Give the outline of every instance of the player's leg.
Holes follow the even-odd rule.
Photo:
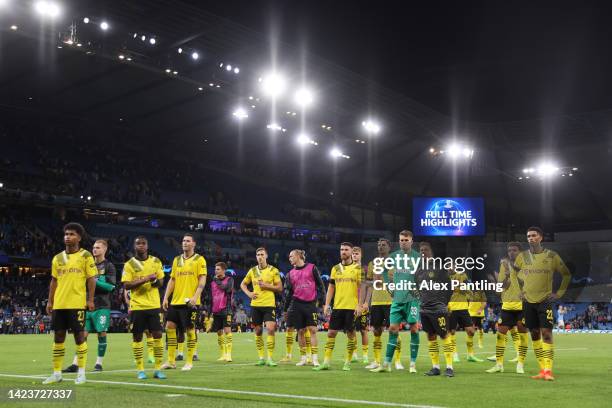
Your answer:
[[[523,304],[523,311],[526,325],[530,332],[535,356],[539,366],[539,374],[531,377],[535,379],[543,379],[545,373],[544,358],[540,326],[540,324],[537,307],[539,305],[525,302]]]
[[[225,324],[223,329],[224,333],[225,341],[225,360],[228,362],[232,362],[232,358],[233,338],[231,327],[232,319],[232,315],[228,314],[225,319]]]
[[[176,357],[176,361],[180,361],[184,360],[185,333],[184,328],[185,327],[178,324],[177,327],[177,336]]]
[[[266,326],[266,339],[267,357],[266,366],[273,367],[277,366],[277,363],[273,361],[273,355],[275,347],[275,337],[276,327],[275,312],[273,309],[265,322]]]
[[[305,336],[306,328],[297,328],[297,333],[299,350],[300,354],[300,361],[295,365],[298,366],[302,366],[306,365],[307,361],[306,352],[306,345]]]
[[[313,354],[317,354],[318,352],[318,348],[316,352],[312,350],[312,340],[311,331],[307,330],[306,330],[304,334],[305,345],[306,349],[307,364],[312,364],[312,358]],[[318,320],[318,313],[315,317],[314,322],[315,330]],[[316,314],[316,308],[314,313]],[[315,336],[316,334],[316,329],[315,331]],[[316,342],[316,337],[315,340]]]
[[[484,335],[482,323],[482,317],[475,317],[473,318],[472,319],[473,323],[476,329],[477,334],[478,348],[481,349],[484,347],[483,340],[484,339]]]
[[[85,370],[87,359],[88,346],[87,344],[84,330],[85,326],[85,310],[76,310],[71,312],[72,329],[75,341],[77,358],[77,365],[78,367],[77,376],[75,380],[75,384],[82,384],[86,382],[85,374]]]
[[[191,370],[196,349],[197,343],[197,337],[195,327],[195,323],[197,319],[197,310],[189,308],[183,313],[182,320],[182,324],[185,328],[185,332],[187,345],[187,352],[185,365],[182,367],[182,371],[187,371]]]
[[[53,374],[43,381],[43,384],[50,384],[60,382],[62,381],[62,368],[65,352],[65,342],[67,327],[65,320],[64,311],[58,310],[54,310],[52,313],[52,328],[54,331],[54,340],[52,348],[52,358]]]
[[[458,318],[459,316],[458,311],[451,311],[449,318],[449,333],[450,343],[453,351],[453,362],[461,362],[457,351],[456,340],[456,331],[458,324]]]
[[[553,335],[552,331],[554,324],[552,303],[548,302],[539,303],[538,313],[541,331],[542,343],[542,354],[545,373],[544,378],[545,381],[553,381],[554,379],[552,372],[554,357],[554,352]]]
[[[440,375],[440,366],[439,349],[439,345],[437,339],[437,334],[434,332],[427,332],[428,344],[428,351],[432,365],[432,369],[424,374],[427,376],[435,376]]]
[[[213,330],[215,330],[217,334],[217,341],[219,349],[219,357],[216,361],[225,361],[226,357],[226,353],[225,334],[223,328],[219,329],[216,322],[217,321],[213,322]],[[214,319],[216,320],[216,316]]]
[[[255,323],[255,319],[252,320],[255,324],[254,331],[256,348],[258,356],[258,361],[255,365],[261,366],[265,366],[265,350],[263,338],[263,327],[261,321],[259,324]]]
[[[142,314],[146,311],[132,311],[131,315],[132,341],[132,349],[137,372],[137,379],[146,379],[147,377],[144,371],[144,358],[143,335],[145,327],[145,323]]]
[[[364,327],[361,331],[362,345],[362,362],[367,365],[369,362],[368,356],[369,348],[369,339],[367,316],[366,317],[366,321]]]
[[[292,326],[288,325],[286,330],[286,334],[285,338],[286,352],[285,356],[279,361],[281,362],[290,362],[292,358],[292,350],[296,333],[296,328]]]
[[[97,357],[96,362],[94,368],[95,371],[102,371],[102,365],[103,359],[106,353],[107,347],[107,333],[110,323],[110,309],[101,309],[97,311],[97,315],[94,321],[94,326],[95,330],[98,334],[97,338],[98,340]],[[85,332],[85,337],[87,341],[87,332]]]
[[[176,369],[176,357],[178,342],[178,333],[177,326],[179,322],[178,310],[171,305],[168,310],[166,320],[165,328],[166,333],[167,361],[160,367],[163,369]]]
[[[154,340],[154,355],[155,359],[154,366],[155,371],[154,374],[154,378],[161,379],[166,379],[166,375],[161,371],[163,358],[163,348],[162,333],[161,329],[162,327],[163,315],[160,313],[159,315],[160,323],[156,328],[154,324],[150,329],[151,333]]]
[[[340,310],[333,310],[330,318],[326,344],[325,343],[324,360],[322,364],[313,368],[313,370],[317,371],[322,370],[329,370],[332,356],[335,345],[336,338],[338,331],[343,329],[344,323]]]
[[[501,318],[501,322],[498,327],[496,335],[496,355],[495,353],[496,362],[495,366],[485,371],[491,373],[504,372],[504,356],[506,345],[507,337],[507,333],[509,329],[508,325],[512,325],[511,316],[509,312],[502,311]]]
[[[483,362],[483,360],[475,356],[474,347],[474,338],[476,331],[476,329],[469,314],[467,310],[462,312],[462,324],[466,333],[467,360],[469,362]]]
[[[357,339],[356,332],[353,327],[350,327],[350,330],[346,330],[347,338],[347,342],[345,358],[344,364],[342,369],[345,371],[350,371],[350,365],[352,358],[354,352],[357,346]]]
[[[317,329],[316,322],[314,325],[310,325],[306,327],[305,336],[305,340],[310,339],[310,356],[312,360],[312,364],[316,367],[320,366],[318,358],[318,348]],[[307,347],[307,363],[308,361],[308,355],[309,357],[308,350],[308,344]]]
[[[410,373],[416,373],[416,361],[420,344],[419,326],[418,325],[420,319],[419,312],[420,305],[417,300],[413,300],[410,304],[408,314],[407,322],[410,326],[410,365],[409,369]]]
[[[528,338],[529,336],[527,328],[525,326],[525,320],[521,311],[518,315],[517,325],[516,327],[518,332],[519,338],[518,358],[517,361],[516,372],[520,374],[524,374],[524,364],[527,352],[528,346]]]
[[[515,326],[510,329],[510,332],[513,344],[516,354],[516,356],[509,362],[514,362],[518,361],[520,338],[518,330],[516,326]]]

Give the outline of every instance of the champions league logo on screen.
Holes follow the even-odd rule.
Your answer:
[[[414,198],[413,203],[413,227],[415,235],[426,236],[463,236],[484,235],[485,231],[484,210],[483,198],[434,197],[436,198]]]

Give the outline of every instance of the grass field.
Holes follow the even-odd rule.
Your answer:
[[[493,365],[489,362],[465,363],[465,338],[463,333],[458,333],[458,345],[463,361],[455,364],[456,378],[422,376],[430,367],[425,336],[421,336],[421,347],[417,364],[419,374],[410,374],[406,371],[376,374],[368,372],[361,363],[354,363],[351,372],[340,370],[345,348],[345,337],[339,334],[331,371],[314,373],[310,367],[296,367],[292,364],[275,367],[253,367],[255,352],[253,334],[234,334],[233,363],[220,363],[215,361],[218,356],[215,334],[200,335],[199,352],[202,359],[191,372],[167,371],[168,379],[139,381],[135,377],[129,334],[109,334],[109,348],[102,373],[88,373],[88,383],[75,388],[76,400],[64,403],[72,407],[118,406],[163,407],[171,406],[190,407],[260,407],[303,406],[346,407],[350,406],[461,407],[483,406],[521,408],[550,406],[583,408],[608,406],[612,381],[612,336],[601,334],[565,334],[556,336],[555,383],[536,381],[528,377],[538,372],[532,349],[528,353],[525,375],[514,374],[514,364],[506,363],[506,374],[488,374],[483,371]],[[51,335],[2,335],[0,339],[0,387],[40,387],[41,380],[51,372]],[[485,348],[477,351],[481,358],[494,354],[495,336],[485,334]],[[91,336],[89,343],[88,367],[92,368],[95,361],[97,341]],[[58,407],[57,403],[3,403],[7,407],[32,406],[36,407],[51,406]],[[276,340],[276,356],[279,360],[284,353],[285,334],[281,333]],[[64,382],[54,387],[73,388],[74,374],[66,374]],[[74,350],[74,345],[68,342],[65,362],[70,363]],[[507,359],[515,356],[510,341]],[[403,332],[404,344],[408,344],[409,335]],[[403,362],[407,367],[408,359],[404,351]],[[324,342],[325,334],[319,333],[320,342]],[[297,351],[294,345],[294,361]]]

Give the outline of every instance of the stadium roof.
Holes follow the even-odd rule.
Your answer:
[[[412,195],[485,195],[497,225],[526,222],[553,224],[611,225],[612,221],[612,188],[601,183],[612,171],[611,109],[573,115],[553,109],[539,119],[499,122],[462,120],[406,96],[406,84],[429,77],[439,88],[443,74],[427,70],[428,63],[419,61],[434,52],[415,52],[416,65],[425,71],[406,70],[407,81],[394,83],[398,68],[380,68],[394,73],[389,79],[347,69],[345,60],[332,58],[329,49],[342,53],[347,44],[330,37],[325,59],[318,56],[316,45],[308,45],[308,53],[294,41],[281,39],[262,31],[245,27],[249,8],[235,12],[244,25],[208,12],[205,6],[194,6],[181,1],[155,0],[122,2],[97,0],[65,2],[65,15],[55,23],[41,24],[24,4],[1,17],[0,100],[4,113],[41,114],[73,120],[89,120],[115,128],[125,128],[154,148],[186,150],[190,158],[211,166],[327,198],[332,191],[339,201],[373,204],[396,210],[406,208]],[[278,102],[275,122],[288,131],[273,133],[265,127],[271,123],[272,104],[257,90],[258,80],[270,66],[271,54],[276,55],[278,70],[288,73],[291,86],[300,83],[302,77],[315,88],[319,102],[304,114],[289,102]],[[549,182],[524,178],[523,168],[536,166],[540,160],[553,160],[568,176]],[[472,160],[448,160],[448,146],[456,140],[475,150]],[[379,121],[384,129],[378,136],[367,137],[360,123],[370,116]],[[500,102],[494,99],[474,106],[493,105],[516,112],[512,106],[521,98]],[[337,26],[348,29],[360,21],[352,9]],[[295,138],[305,131],[319,146],[298,147]],[[231,113],[238,105],[247,110],[249,118],[238,123]],[[351,158],[332,160],[328,151],[335,146]],[[505,70],[492,70],[485,74],[503,83]],[[460,69],[478,77],[484,64]],[[388,61],[390,51],[400,55],[404,50],[385,46],[383,60]],[[75,22],[74,44],[68,44],[71,22]],[[423,35],[423,47],[430,47],[435,40]],[[439,37],[452,35],[457,26],[450,26]],[[225,70],[228,64],[240,68],[239,74]],[[214,11],[230,16],[229,5]],[[108,31],[99,30],[102,20],[110,24]],[[447,54],[453,45],[446,44],[438,52]],[[434,96],[429,103],[444,111]],[[575,78],[579,71],[567,71],[568,77]],[[407,66],[405,54],[397,65]],[[469,82],[459,75],[461,87]],[[318,23],[311,18],[309,31]],[[321,29],[330,28],[323,18]],[[196,50],[198,61],[189,57]],[[496,58],[502,64],[507,55]]]

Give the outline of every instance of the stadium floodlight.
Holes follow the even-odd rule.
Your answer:
[[[168,68],[164,70],[166,71],[165,72],[169,74],[170,72],[171,74],[172,70]]]
[[[193,60],[197,60],[199,59],[199,55],[198,52],[194,52],[196,51],[192,52],[191,57]]]
[[[330,154],[333,158],[337,158],[342,157],[343,153],[337,148],[335,147],[331,149]]]
[[[267,95],[273,98],[278,97],[285,91],[287,83],[285,78],[281,73],[272,72],[258,79],[261,85],[262,91]]]
[[[556,175],[559,170],[557,166],[552,163],[548,162],[543,162],[538,165],[536,169],[537,171],[537,175],[538,175],[544,178],[551,177],[555,175]]]
[[[182,55],[183,49],[179,47],[177,50],[177,51],[180,55],[181,53]]]
[[[100,23],[100,28],[104,31],[108,30],[109,28],[109,26],[108,22],[104,21]]]
[[[121,60],[124,60],[125,58],[126,57],[122,54],[121,54],[117,57]]]
[[[152,36],[149,40],[149,42],[151,45],[155,45],[156,43],[156,39],[153,37]]]
[[[11,25],[10,29],[14,31],[18,30],[18,26],[16,25]]]
[[[58,17],[61,12],[61,8],[55,2],[49,1],[40,0],[40,1],[35,2],[34,6],[37,13],[44,17],[49,17],[53,18]]]
[[[238,67],[235,67],[233,71],[234,71],[235,74],[239,74],[240,70]]]
[[[241,107],[239,107],[234,110],[233,115],[235,117],[239,120],[241,121],[242,120],[248,118],[248,114],[247,110]]]
[[[268,130],[269,129],[275,131],[279,131],[283,129],[281,126],[276,123],[271,123],[266,126]]]
[[[299,134],[296,140],[299,145],[304,146],[308,145],[308,144],[317,146],[318,144],[317,142],[312,139],[307,135],[303,133],[302,133],[300,134]]]
[[[232,66],[228,64],[227,66],[226,64],[226,69],[227,71],[231,71],[232,70]]]
[[[141,41],[144,41],[142,42],[146,41],[146,37],[147,36],[143,35],[140,37]]]
[[[370,134],[377,134],[380,132],[381,128],[380,124],[375,121],[371,120],[367,120],[362,122],[362,125],[366,132]]]
[[[313,92],[306,88],[301,88],[296,91],[294,96],[294,100],[296,104],[301,106],[305,108],[306,107],[310,106],[313,102],[314,101],[314,97]]]
[[[0,188],[3,188],[4,186],[4,185],[1,181],[0,183]]]
[[[84,17],[83,22],[84,24],[88,24],[90,21],[91,20],[87,17]]]

